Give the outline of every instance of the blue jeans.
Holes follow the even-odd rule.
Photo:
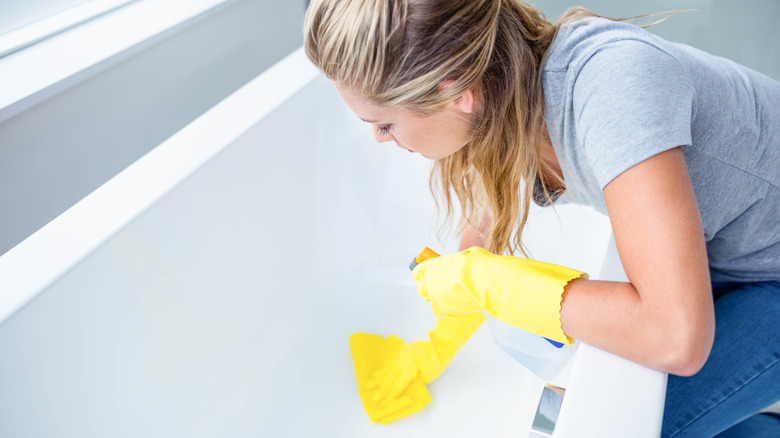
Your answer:
[[[756,415],[759,411],[780,400],[780,304],[780,281],[742,284],[713,284],[716,326],[714,345],[706,363],[700,372],[691,377],[669,376],[662,431],[662,437],[675,438],[737,437],[744,436],[753,438],[780,437],[780,415]]]

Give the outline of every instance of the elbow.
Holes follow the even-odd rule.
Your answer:
[[[695,375],[703,368],[709,356],[714,340],[714,330],[699,329],[684,336],[677,334],[678,339],[670,344],[664,367],[666,372],[679,376],[688,377]]]
[[[700,355],[689,354],[678,357],[671,360],[667,363],[666,370],[667,373],[685,377],[689,377],[698,373],[703,367],[706,362],[707,357]]]
[[[653,334],[656,350],[662,352],[659,356],[661,362],[659,369],[670,374],[686,377],[694,376],[705,366],[713,346],[715,335],[715,316],[710,289],[705,289],[692,295],[702,297],[698,300],[691,300],[671,306],[661,306],[659,312],[654,312],[651,325],[655,328]]]

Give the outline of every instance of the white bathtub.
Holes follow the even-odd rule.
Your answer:
[[[457,249],[454,240],[441,243],[434,238],[437,223],[427,187],[428,162],[399,149],[373,143],[368,127],[347,111],[332,88],[297,51],[204,115],[3,256],[0,269],[0,436],[17,437],[527,437],[543,384],[495,346],[486,326],[459,352],[447,372],[429,386],[434,400],[425,410],[386,426],[370,423],[359,400],[348,343],[349,334],[360,331],[399,336],[409,341],[423,338],[434,323],[428,304],[419,299],[407,264],[426,245],[445,252]],[[567,391],[554,437],[651,437],[659,435],[666,376],[582,344],[564,382]],[[608,249],[609,229],[606,219],[587,209],[566,206],[554,211],[534,211],[527,238],[536,258],[586,270],[595,278],[620,278],[622,273],[614,248]]]

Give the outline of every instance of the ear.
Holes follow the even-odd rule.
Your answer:
[[[469,89],[456,98],[453,103],[463,112],[467,114],[473,113],[475,108],[475,98],[473,90]],[[450,79],[445,81],[439,86],[440,90],[446,89],[454,84],[455,80]]]
[[[464,113],[471,114],[474,112],[474,106],[475,108],[474,100],[474,92],[471,88],[462,94],[454,102]]]

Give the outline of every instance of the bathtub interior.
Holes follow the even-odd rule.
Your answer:
[[[369,129],[343,106],[327,80],[318,77],[115,234],[0,326],[0,433],[4,436],[112,437],[133,436],[298,436],[409,436],[526,436],[543,383],[498,349],[484,326],[462,350],[445,374],[429,386],[434,402],[423,411],[388,426],[371,424],[359,401],[348,342],[349,334],[361,331],[386,335],[395,334],[408,341],[424,338],[434,322],[428,305],[417,296],[407,262],[425,245],[447,253],[457,249],[455,238],[436,240],[437,219],[427,184],[429,162],[399,149],[374,143]],[[534,210],[526,236],[535,257],[592,272],[599,270],[609,231],[606,219],[584,208],[567,206],[556,211]]]

